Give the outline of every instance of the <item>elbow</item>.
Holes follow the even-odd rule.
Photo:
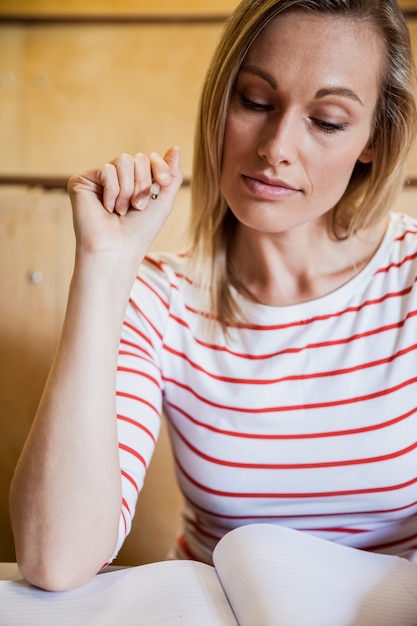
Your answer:
[[[80,568],[80,564],[60,564],[57,559],[53,559],[47,562],[27,562],[23,559],[16,558],[19,570],[23,578],[29,583],[34,586],[44,590],[54,592],[67,591],[84,585],[93,579],[95,575],[100,568],[91,567],[90,569]]]

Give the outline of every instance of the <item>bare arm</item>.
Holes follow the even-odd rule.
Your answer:
[[[124,155],[110,164],[71,179],[69,188],[73,209],[76,238],[76,257],[65,320],[55,359],[32,428],[17,466],[11,489],[10,508],[18,563],[22,573],[33,584],[51,590],[65,589],[81,585],[90,579],[110,557],[115,548],[121,507],[121,486],[115,411],[115,377],[121,325],[131,287],[139,264],[169,214],[182,179],[177,149],[170,149],[163,159],[157,155],[131,157]],[[150,199],[149,192],[152,177],[161,185],[158,199]],[[134,210],[140,202],[143,211]]]

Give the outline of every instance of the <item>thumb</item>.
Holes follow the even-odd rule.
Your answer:
[[[173,146],[167,150],[163,157],[169,167],[172,178],[170,185],[166,187],[161,188],[161,197],[163,193],[165,198],[173,200],[179,189],[183,181],[183,175],[180,164],[180,150],[179,146]]]

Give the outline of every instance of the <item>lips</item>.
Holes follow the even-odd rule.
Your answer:
[[[288,198],[298,193],[300,190],[289,183],[281,179],[270,178],[262,174],[255,174],[253,175],[242,175],[242,179],[246,187],[252,194],[261,199],[272,200],[286,198]]]

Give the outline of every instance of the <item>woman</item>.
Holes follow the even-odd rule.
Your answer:
[[[101,168],[72,178],[69,185],[77,240],[75,268],[60,345],[34,424],[17,468],[11,491],[11,509],[19,566],[26,579],[46,589],[65,589],[84,583],[115,556],[129,530],[136,501],[157,439],[162,409],[167,416],[179,483],[185,498],[184,529],[176,544],[176,555],[210,562],[213,547],[223,534],[237,525],[262,521],[285,525],[351,546],[413,558],[417,548],[416,397],[414,316],[417,309],[417,222],[393,211],[416,121],[413,66],[407,29],[395,0],[244,0],[227,24],[205,84],[196,139],[193,184],[192,246],[188,255],[144,255],[170,211],[182,179],[177,147],[164,155],[123,155]]]

